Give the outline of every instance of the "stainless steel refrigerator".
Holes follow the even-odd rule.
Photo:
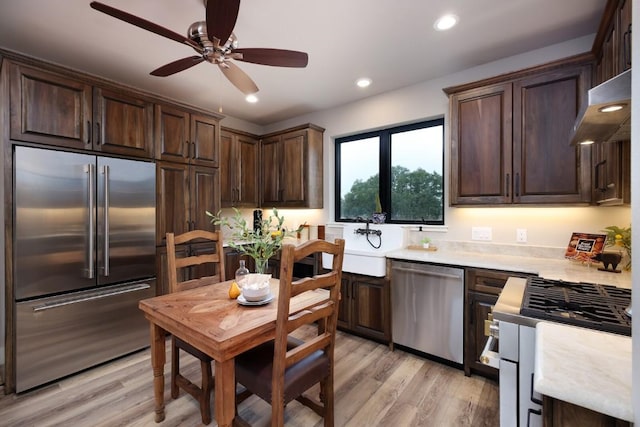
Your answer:
[[[154,163],[27,147],[16,147],[14,152],[13,275],[16,314],[15,343],[15,359],[16,391],[20,392],[139,349],[149,345],[149,326],[138,306],[138,301],[155,295],[155,169]]]

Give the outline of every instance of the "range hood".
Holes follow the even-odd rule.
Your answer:
[[[589,90],[588,95],[587,105],[583,107],[579,113],[570,136],[570,144],[575,144],[597,142],[604,142],[630,139],[631,131],[631,68],[609,80]],[[611,112],[602,112],[611,106],[622,106],[622,108]]]

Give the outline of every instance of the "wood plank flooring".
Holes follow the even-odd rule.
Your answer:
[[[499,426],[498,389],[496,382],[477,376],[465,377],[462,371],[398,350],[390,351],[388,347],[362,338],[339,332],[337,337],[335,378],[336,426],[352,426],[356,427],[387,426],[399,427],[410,426]],[[168,426],[200,426],[201,420],[197,402],[183,391],[176,401],[170,398],[169,381],[170,363],[165,364],[165,421],[159,425],[154,422],[152,374],[148,349],[147,349],[26,393],[0,396],[0,426],[7,426]],[[256,426],[269,426],[270,405],[253,396],[239,406],[239,412],[245,420]],[[285,413],[287,426],[296,427],[322,426],[322,420],[309,409],[294,401],[288,405]],[[199,379],[199,366],[194,358],[184,354],[181,363],[188,377]]]

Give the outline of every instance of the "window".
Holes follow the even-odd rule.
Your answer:
[[[386,213],[386,223],[422,223],[438,225],[444,224],[443,170],[444,166],[444,118],[370,132],[336,139],[336,208],[335,217],[337,221],[353,221],[371,218],[373,212],[381,211]],[[376,208],[378,199],[380,204]]]

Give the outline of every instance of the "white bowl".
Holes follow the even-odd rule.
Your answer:
[[[256,302],[261,301],[268,297],[270,293],[270,289],[268,285],[261,288],[250,288],[246,287],[242,289],[242,294],[246,300],[252,302]]]
[[[242,279],[241,284],[241,290],[242,294],[247,301],[254,302],[261,301],[268,297],[270,293],[270,286],[269,281],[272,275],[268,274],[249,274]]]

